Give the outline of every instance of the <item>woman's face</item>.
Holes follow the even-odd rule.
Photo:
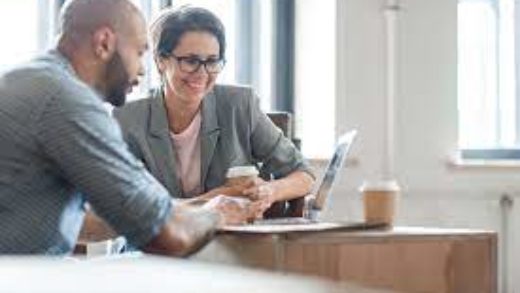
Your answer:
[[[180,100],[188,103],[195,102],[200,102],[207,93],[212,90],[218,75],[212,68],[215,63],[219,61],[220,46],[216,37],[210,33],[202,31],[191,31],[183,34],[179,41],[178,45],[174,49],[170,57],[161,58],[159,66],[166,87],[165,91],[170,93]],[[206,66],[199,61],[206,62]]]

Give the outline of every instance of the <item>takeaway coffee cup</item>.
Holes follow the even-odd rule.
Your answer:
[[[259,173],[255,166],[235,166],[237,167],[232,167],[228,169],[226,176],[226,185],[229,186],[247,184],[255,181]]]
[[[383,181],[365,181],[360,188],[363,198],[365,221],[368,223],[392,225],[394,221],[396,210],[396,203],[400,190],[398,184],[392,180],[385,180]]]

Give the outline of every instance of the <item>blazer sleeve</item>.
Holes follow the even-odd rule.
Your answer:
[[[282,131],[278,128],[260,108],[259,99],[251,93],[251,97],[249,97],[249,107],[251,131],[250,141],[254,159],[262,163],[262,173],[272,174],[275,179],[282,178],[295,171],[304,171],[314,177],[312,170],[303,156],[289,139],[283,135]]]

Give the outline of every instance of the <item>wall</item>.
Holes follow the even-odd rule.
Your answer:
[[[504,213],[499,201],[502,194],[508,193],[515,201],[520,193],[520,168],[456,168],[448,166],[448,158],[457,149],[457,34],[457,0],[402,0],[398,18],[397,53],[397,88],[395,109],[395,152],[396,176],[404,191],[399,206],[398,224],[449,227],[467,227],[491,229],[501,232],[509,229],[509,234],[501,234],[501,256],[506,249],[509,255],[501,260],[500,269],[509,273],[501,277],[503,292],[511,292],[520,286],[520,254],[520,234],[514,231],[520,227],[520,204],[513,205],[510,216]],[[358,163],[345,170],[337,187],[336,196],[329,202],[330,210],[325,216],[334,218],[355,219],[361,218],[360,200],[356,190],[363,180],[377,177],[381,170],[383,159],[385,77],[385,29],[383,0],[337,0],[337,43],[336,134],[356,126],[361,132],[353,151],[353,156]]]

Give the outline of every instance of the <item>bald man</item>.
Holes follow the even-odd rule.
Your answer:
[[[219,224],[244,221],[245,214],[227,202],[218,202],[210,207],[190,208],[173,203],[169,194],[128,150],[123,140],[119,127],[103,106],[104,100],[116,106],[124,104],[126,95],[137,82],[144,69],[140,60],[147,47],[145,21],[136,7],[128,0],[72,0],[65,5],[61,15],[61,33],[57,48],[37,59],[3,74],[0,79],[0,254],[69,254],[75,245],[84,214],[83,206],[86,201],[119,234],[126,236],[130,243],[149,252],[176,255],[187,255],[205,243]]]

